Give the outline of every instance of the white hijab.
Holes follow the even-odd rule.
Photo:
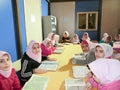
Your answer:
[[[72,42],[76,42],[79,43],[79,38],[77,34],[74,34],[72,41]],[[76,36],[78,38],[73,38]]]
[[[101,84],[105,84],[110,83],[114,81],[120,80],[120,69],[119,71],[120,67],[120,61],[119,61],[115,59],[111,59],[113,60],[103,58],[102,59],[98,59],[89,64],[88,64],[90,68],[90,69],[94,74],[100,81]]]
[[[82,40],[86,40],[90,41],[90,38],[88,33],[86,32],[84,32],[82,38]],[[87,38],[83,36],[86,34],[87,36]]]
[[[10,62],[10,69],[8,71],[0,70],[0,74],[7,78],[11,75],[12,67],[12,63],[10,55],[6,52],[4,51],[0,51],[0,57],[1,57],[6,54],[9,56]]]
[[[68,31],[64,31],[63,36],[64,36],[66,32],[67,36],[68,38],[69,36],[69,32]]]
[[[41,47],[40,50],[40,51],[37,55],[32,52],[32,48],[35,43],[39,44],[40,47],[40,44],[38,41],[33,40],[31,41],[30,41],[29,45],[27,47],[26,54],[31,58],[36,61],[40,63],[41,61]]]
[[[113,53],[113,49],[111,45],[104,43],[98,43],[100,44],[96,45],[96,47],[99,46],[103,49],[105,57],[104,55],[104,58],[111,58]]]
[[[109,36],[108,33],[104,33],[102,39],[104,41],[106,41],[107,37]]]

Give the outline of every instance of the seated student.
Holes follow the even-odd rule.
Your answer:
[[[7,52],[1,51],[0,52],[0,90],[21,90],[21,87],[20,82],[16,73],[15,69],[12,68],[12,64],[11,57]]]
[[[104,43],[109,35],[107,34],[109,33],[103,33],[102,39],[98,42],[100,43]]]
[[[52,54],[56,48],[52,45],[52,41],[48,38],[47,38],[41,43],[42,55],[43,56],[47,56]]]
[[[96,59],[103,58],[107,58],[111,59],[113,54],[113,49],[111,45],[104,43],[98,43],[100,44],[96,45],[95,50],[95,55]]]
[[[113,42],[112,37],[110,34],[106,39],[105,43],[109,44],[109,45],[113,46]]]
[[[74,35],[71,41],[73,43],[80,43],[80,42],[79,38],[77,34],[74,34]]]
[[[120,41],[120,34],[115,34],[114,38],[114,42],[116,42]]]
[[[114,42],[113,45],[113,58],[120,60],[120,42]]]
[[[78,58],[80,59],[75,61],[76,63],[81,65],[85,65],[95,60],[95,56],[94,49],[96,43],[95,43],[88,41],[84,40],[81,42],[81,46],[83,53],[80,54],[80,56],[85,57],[83,61],[83,58]],[[92,44],[94,44],[94,48],[93,45]],[[73,63],[74,63],[74,62],[73,61]]]
[[[84,32],[82,37],[81,41],[84,40],[90,41],[90,38],[88,33],[86,32]]]
[[[47,38],[51,39],[53,46],[57,46],[59,42],[59,35],[53,33],[49,33]]]
[[[41,54],[41,50],[39,42],[33,40],[31,41],[30,41],[29,45],[27,47],[26,51],[23,56],[21,60],[21,64],[20,77],[22,86],[29,80],[33,73],[39,73],[40,74],[48,72],[46,71],[48,70],[39,69],[38,67],[41,63],[41,61],[46,60],[47,60],[47,57],[42,57]]]
[[[91,46],[94,46],[88,42],[84,41],[82,41],[81,46],[84,53],[85,51],[86,55],[86,60],[79,60],[78,63],[82,65],[88,64],[93,61],[100,58],[112,58],[113,50],[111,46],[107,44],[103,43],[97,44],[95,42],[96,46],[92,47]],[[91,49],[89,48],[91,47]]]
[[[69,32],[68,31],[64,31],[62,39],[62,43],[70,43],[71,41],[70,37],[69,36]]]
[[[110,60],[108,59],[103,58],[96,60],[89,64],[88,65],[89,70],[90,68],[91,73],[89,73],[88,80],[86,84],[87,90],[90,90],[95,87],[98,89],[96,90],[120,90],[120,72],[119,67],[120,69],[120,63],[119,61],[115,59]]]

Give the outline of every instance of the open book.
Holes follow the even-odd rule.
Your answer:
[[[22,89],[23,90],[46,90],[47,85],[49,78],[49,77],[40,76],[33,74],[32,77],[27,81],[29,82],[26,82]]]
[[[42,64],[37,68],[49,70],[52,71],[56,71],[59,63],[56,61],[43,61]]]
[[[73,74],[74,78],[85,78],[89,71],[87,67],[85,66],[74,66],[72,67],[73,71]]]
[[[82,79],[65,79],[65,90],[86,90],[85,87],[86,85],[84,80]]]
[[[56,54],[60,54],[64,51],[64,47],[57,47],[53,53]]]

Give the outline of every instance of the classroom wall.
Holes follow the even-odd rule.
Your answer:
[[[64,31],[66,31],[66,30],[70,33],[70,37],[72,37],[74,35],[75,29],[75,2],[54,2],[56,3],[52,3],[50,4],[51,10],[50,9],[51,15],[53,15],[57,17],[57,30],[58,34],[62,36]]]
[[[43,15],[49,15],[47,14],[48,12],[47,5],[48,5],[46,0],[36,0],[36,3],[35,1],[27,0],[21,0],[17,0],[18,8],[18,15],[20,16],[18,16],[20,23],[19,21],[20,29],[21,40],[22,44],[21,42],[22,48],[22,53],[24,53],[26,49],[27,43],[31,39],[38,39],[41,43],[42,37],[41,17],[41,13],[43,10]],[[1,27],[0,32],[0,50],[3,50],[9,52],[11,56],[13,62],[17,60],[18,59],[17,54],[16,42],[14,25],[13,17],[12,4],[12,0],[0,0],[0,29]],[[28,3],[26,7],[25,8],[28,9],[28,14],[30,11],[30,14],[27,19],[30,19],[27,24],[26,24],[25,19],[24,6],[24,1],[25,1],[25,3]],[[41,4],[41,3],[45,3],[42,6],[43,7],[41,11]],[[28,26],[26,30],[26,25],[27,25]]]
[[[19,12],[18,10],[19,14],[19,18],[18,16],[19,19],[20,31],[21,38],[20,36],[21,40],[22,49],[22,53],[23,55],[26,49],[27,44],[26,39],[26,32],[25,23],[24,10],[24,4],[23,0],[18,0],[18,8]]]
[[[58,20],[57,31],[58,29],[58,34],[62,35],[62,34],[64,30],[68,30],[70,32],[71,38],[75,32],[76,33],[80,36],[78,37],[81,38],[84,31],[85,32],[85,30],[83,31],[77,30],[77,12],[82,12],[80,11],[84,12],[93,11],[98,11],[98,0],[91,0],[93,1],[85,0],[86,1],[81,0],[83,1],[69,2],[55,2],[51,3],[50,8],[51,6],[51,14],[56,16]],[[97,40],[97,31],[93,30],[89,30],[88,32],[90,35],[91,39]]]
[[[42,13],[41,11],[42,15],[43,16],[48,16],[48,2],[45,0],[41,0],[41,7]]]
[[[11,0],[0,0],[0,50],[6,51],[7,52],[11,55],[12,61],[15,61],[17,59],[16,46],[15,33],[13,17],[12,4]]]
[[[97,33],[98,29],[96,30],[78,30],[77,27],[77,13],[80,12],[88,12],[92,11],[90,12],[98,11],[98,7],[99,9],[98,4],[98,0],[86,0],[84,1],[76,1],[75,8],[75,34],[76,32],[79,36],[79,38],[82,38],[83,33],[87,31],[88,32],[91,39],[92,40],[97,40]]]
[[[113,36],[117,33],[118,33],[118,31],[120,28],[120,5],[119,7],[120,3],[120,0],[103,0],[102,7],[102,20],[101,33],[101,37],[103,33],[106,32]]]
[[[40,42],[42,42],[42,31],[41,16],[41,0],[35,0],[37,1],[31,0],[24,0],[24,5],[25,15],[25,19],[26,31],[26,35],[27,43],[28,45],[31,40],[36,40]]]

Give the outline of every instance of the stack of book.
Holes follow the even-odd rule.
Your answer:
[[[31,78],[30,78],[28,82],[26,82],[22,89],[23,90],[46,90],[47,85],[49,78],[49,77],[40,76],[36,75],[33,74]]]
[[[80,54],[74,54],[72,58],[72,64],[79,64],[77,63],[81,60],[86,60],[86,55],[82,53]]]

